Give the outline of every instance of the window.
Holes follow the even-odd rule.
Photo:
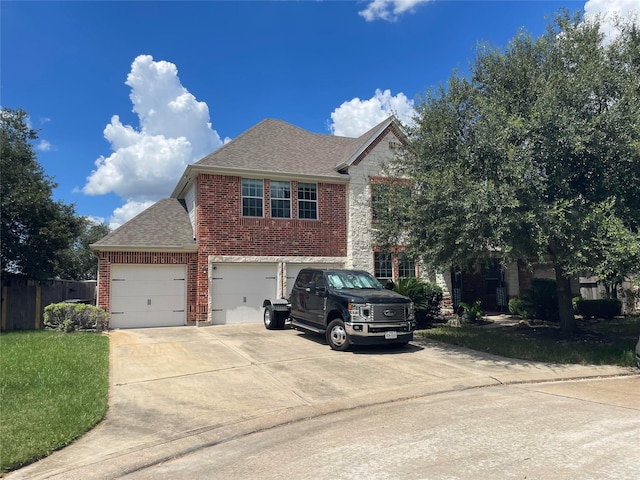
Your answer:
[[[341,289],[383,289],[383,286],[374,278],[369,273],[363,272],[352,272],[348,271],[344,272],[337,272],[327,272],[328,283],[332,288]]]
[[[323,288],[325,287],[325,283],[324,276],[323,272],[315,272],[313,276],[311,281],[315,283],[316,287]]]
[[[270,181],[271,205],[271,217],[276,218],[291,218],[291,187],[289,182],[283,181]]]
[[[300,271],[295,281],[295,287],[298,288],[304,288],[311,280],[314,272],[310,270],[303,270],[301,271]]]
[[[254,179],[242,179],[242,215],[245,217],[263,217],[263,181]]]
[[[406,221],[407,206],[411,198],[411,190],[408,184],[388,183],[371,183],[371,195],[372,217],[373,221],[392,221],[401,224]]]
[[[298,218],[303,219],[317,219],[317,213],[318,209],[317,202],[317,185],[309,183],[298,183]]]
[[[378,220],[382,219],[389,209],[388,188],[385,189],[386,185],[376,184],[371,184],[372,195],[371,199],[372,203],[372,216],[373,220]]]
[[[376,278],[381,281],[392,280],[393,276],[392,265],[392,259],[391,254],[379,252],[374,252],[374,273]]]
[[[416,264],[414,259],[409,257],[405,254],[403,254],[398,257],[398,274],[399,278],[408,278],[416,276]]]

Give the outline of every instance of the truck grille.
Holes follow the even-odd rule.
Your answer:
[[[406,313],[407,308],[406,304],[387,304],[385,305],[372,305],[372,310],[371,321],[376,322],[395,322],[406,321],[407,314]]]

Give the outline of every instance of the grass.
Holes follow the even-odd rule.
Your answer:
[[[563,338],[557,324],[528,325],[524,324],[494,328],[475,325],[466,325],[462,327],[441,326],[416,332],[416,338],[423,337],[505,357],[534,361],[565,364],[579,364],[635,366],[634,349],[640,333],[640,317],[628,317],[609,320],[577,320],[577,332],[570,338]]]
[[[49,331],[5,332],[0,337],[0,474],[15,469],[39,459],[68,444],[96,425],[106,414],[108,399],[108,365],[109,343],[108,337],[93,333],[81,333],[65,334]]]

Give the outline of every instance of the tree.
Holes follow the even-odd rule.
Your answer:
[[[408,177],[414,185],[405,228],[380,226],[377,241],[384,246],[406,240],[414,254],[420,254],[426,263],[439,268],[480,266],[499,254],[505,263],[518,259],[528,262],[551,261],[556,272],[561,331],[571,335],[575,324],[571,302],[570,275],[594,268],[612,242],[601,241],[608,228],[594,228],[594,223],[615,220],[626,235],[637,239],[640,215],[640,67],[640,32],[632,22],[621,26],[619,39],[605,44],[598,20],[584,24],[578,15],[557,14],[546,33],[535,40],[524,32],[516,36],[504,50],[482,47],[478,51],[468,79],[454,73],[446,85],[428,92],[418,107],[415,126],[408,130],[408,146],[389,167],[390,175]],[[597,209],[606,209],[609,215],[594,216]]]
[[[97,280],[98,258],[93,250],[88,247],[110,233],[110,228],[104,223],[99,224],[91,221],[84,216],[82,219],[83,224],[82,229],[79,235],[68,248],[60,254],[56,268],[57,275],[61,278],[75,280]]]
[[[626,279],[632,275],[640,273],[640,236],[631,232],[611,210],[612,204],[604,204],[596,207],[589,216],[591,227],[596,233],[597,237],[588,252],[589,257],[594,267],[589,270],[597,276],[604,287],[608,298],[618,298],[618,290]]]
[[[41,280],[55,277],[60,253],[69,248],[74,239],[80,234],[83,222],[75,213],[74,206],[52,200],[52,191],[57,186],[44,172],[38,161],[30,142],[37,139],[37,132],[28,125],[28,117],[25,111],[2,108],[0,112],[0,148],[1,170],[0,195],[1,241],[0,256],[2,264],[2,272],[20,273],[34,279]]]

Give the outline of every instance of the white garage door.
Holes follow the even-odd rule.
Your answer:
[[[297,276],[300,271],[305,268],[344,268],[344,266],[340,264],[308,264],[288,263],[286,266],[286,294],[288,298],[291,292]]]
[[[132,328],[185,325],[186,298],[186,265],[113,265],[111,269],[111,328]]]
[[[229,264],[215,264],[210,274],[210,289],[212,324],[219,324],[253,323],[262,321],[263,311],[262,307],[264,299],[276,297],[279,264],[275,263],[231,263]]]

